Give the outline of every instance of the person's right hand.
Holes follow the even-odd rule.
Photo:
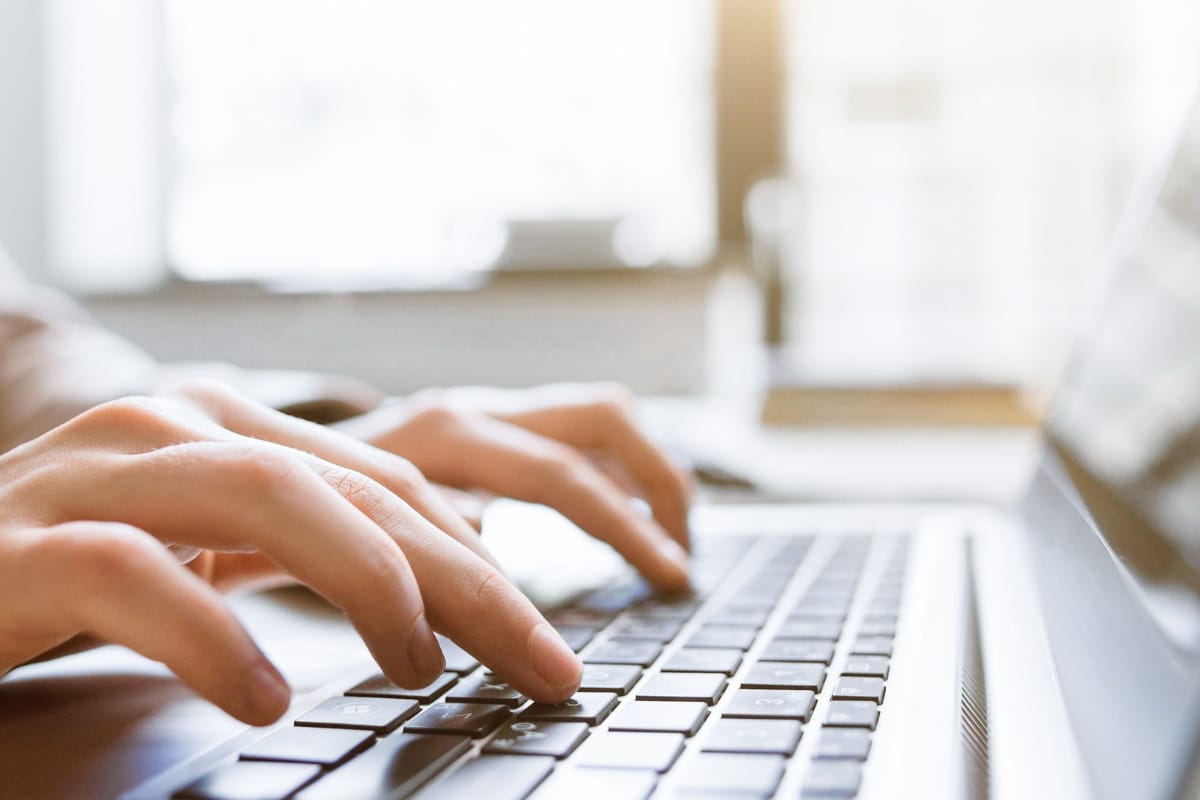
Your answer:
[[[471,529],[407,461],[330,430],[296,420],[214,388],[202,386],[165,399],[130,398],[100,406],[0,458],[0,675],[82,633],[125,645],[168,666],[190,687],[244,722],[266,725],[286,711],[290,695],[286,683],[242,628],[213,587],[171,556],[164,542],[219,552],[259,552],[345,610],[387,676],[401,686],[420,687],[437,676],[445,664],[432,629],[445,633],[528,696],[547,703],[564,700],[578,687],[582,665],[528,600],[497,569]]]

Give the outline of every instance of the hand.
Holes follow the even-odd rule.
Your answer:
[[[616,548],[653,583],[666,590],[686,589],[690,481],[638,428],[633,415],[633,398],[627,390],[607,384],[560,385],[515,391],[471,388],[423,392],[400,404],[386,406],[337,425],[341,430],[383,449],[400,454],[417,466],[430,480],[465,489],[483,489],[500,495],[551,505],[584,529]],[[653,520],[639,513],[630,501],[632,496],[644,497],[653,512]]]
[[[172,668],[192,688],[243,721],[261,725],[279,718],[289,701],[287,685],[229,611],[214,588],[171,557],[163,542],[194,546],[222,554],[258,552],[344,609],[385,673],[400,686],[424,686],[445,666],[432,629],[447,634],[525,694],[547,702],[563,700],[577,688],[582,670],[577,658],[529,602],[492,564],[474,532],[408,462],[322,427],[286,417],[214,385],[196,385],[166,399],[132,398],[104,404],[0,458],[0,674],[83,632],[125,645]]]

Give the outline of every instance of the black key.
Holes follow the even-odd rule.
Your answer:
[[[576,652],[580,651],[590,643],[597,633],[597,629],[592,627],[580,626],[562,625],[555,628],[567,645]]]
[[[836,641],[841,635],[842,626],[836,623],[804,621],[805,622],[785,622],[777,632],[777,636],[781,638],[814,639]]]
[[[299,762],[319,764],[329,766],[340,763],[352,755],[364,749],[374,741],[373,733],[369,731],[296,727],[278,729],[266,737],[248,746],[240,754],[241,760]]]
[[[833,700],[830,704],[829,711],[824,724],[831,727],[845,727],[874,729],[877,723],[879,714],[878,706],[873,701],[859,700]]]
[[[665,772],[672,766],[684,749],[684,736],[673,733],[605,732],[593,736],[581,749],[575,762],[583,766],[616,767],[635,769],[649,769],[660,773]]]
[[[859,636],[853,645],[852,653],[856,655],[870,655],[891,657],[893,648],[893,640],[891,637],[875,636]]]
[[[591,692],[579,692],[564,702],[555,704],[534,703],[522,713],[521,718],[525,720],[548,720],[582,722],[592,725],[598,724],[608,717],[617,704],[617,696],[611,693]]]
[[[510,723],[502,728],[490,741],[484,751],[488,753],[549,756],[561,759],[572,753],[588,735],[588,727],[585,723],[538,721],[521,719]]]
[[[699,791],[708,794],[733,793],[746,796],[769,797],[775,792],[782,778],[786,759],[776,755],[748,754],[702,753],[684,769],[679,784],[682,789]]]
[[[458,674],[453,672],[445,672],[427,686],[416,689],[407,689],[397,686],[381,674],[365,680],[346,692],[346,696],[370,696],[404,698],[413,699],[425,704],[437,698],[458,680]]]
[[[485,755],[468,762],[431,788],[430,793],[441,800],[478,800],[483,797],[492,800],[524,800],[553,771],[555,760],[550,757]]]
[[[478,738],[486,735],[495,729],[509,718],[511,712],[507,706],[494,704],[452,703],[441,702],[427,707],[405,726],[405,731],[411,733],[458,734]]]
[[[734,694],[732,701],[724,710],[723,716],[733,718],[777,719],[791,719],[808,722],[817,702],[813,691],[796,691],[741,689]]]
[[[868,730],[853,728],[826,728],[821,731],[816,747],[815,758],[838,759],[845,758],[861,760],[865,760],[868,756],[871,744],[871,735]]]
[[[584,660],[587,663],[629,664],[647,667],[657,659],[663,648],[663,643],[655,641],[624,639],[613,639],[594,646]]]
[[[717,624],[761,628],[771,613],[771,608],[754,606],[727,606],[719,609],[707,618],[706,622]]]
[[[270,800],[286,798],[318,776],[321,768],[311,764],[298,764],[240,761],[217,768],[198,780],[177,791],[171,797],[192,800]]]
[[[768,644],[762,655],[762,659],[772,661],[807,662],[818,662],[828,665],[832,660],[834,649],[834,643],[817,640],[793,639],[775,639]]]
[[[532,800],[561,800],[565,798],[584,798],[591,800],[647,800],[657,784],[658,775],[655,771],[607,768],[581,768],[574,769],[560,769],[536,791]]]
[[[515,707],[522,704],[526,698],[498,677],[489,672],[466,679],[447,694],[446,699],[451,702],[474,703],[492,703]]]
[[[449,639],[441,635],[437,635],[437,639],[440,645],[445,658],[445,670],[464,675],[468,674],[479,666],[479,661]]]
[[[843,674],[867,677],[875,677],[886,679],[889,673],[889,661],[887,657],[875,656],[850,656],[842,670]]]
[[[824,665],[817,663],[802,663],[762,661],[753,665],[741,683],[744,688],[773,689],[809,689],[819,693],[824,684],[826,671]]]
[[[710,725],[711,734],[704,741],[702,748],[705,752],[758,753],[772,753],[789,756],[794,753],[802,735],[802,725],[799,721],[784,719],[749,719],[721,718]]]
[[[870,700],[878,704],[883,702],[885,691],[885,684],[882,679],[869,677],[841,677],[835,685],[832,698],[849,700],[860,699]]]
[[[663,672],[714,672],[732,676],[741,664],[744,652],[736,648],[684,648],[671,655],[661,667]]]
[[[416,713],[419,708],[417,701],[408,699],[365,697],[333,697],[324,701],[295,720],[296,726],[344,728],[370,730],[380,734],[393,730]]]
[[[693,648],[734,648],[746,650],[752,646],[757,634],[757,628],[731,626],[703,625],[688,641],[686,646]]]
[[[852,797],[857,794],[861,781],[861,767],[858,762],[847,760],[819,760],[813,762],[803,782],[801,792],[801,797]]]
[[[615,614],[597,612],[581,608],[569,608],[553,612],[547,617],[556,630],[563,626],[575,626],[592,628],[597,631],[610,623]]]
[[[694,735],[709,715],[709,710],[704,703],[692,702],[644,701],[636,700],[624,703],[614,716],[609,725],[610,731],[619,731],[681,733],[688,737]]]
[[[614,636],[625,639],[643,639],[665,643],[674,638],[683,626],[684,621],[662,618],[640,618],[634,617],[623,620],[616,624]]]
[[[578,691],[600,691],[613,692],[619,695],[624,695],[632,688],[641,677],[642,671],[639,666],[630,665],[585,664],[581,684]]]
[[[651,676],[643,683],[636,696],[640,700],[682,700],[703,702],[709,705],[715,704],[724,691],[727,684],[726,678],[721,673],[666,673]]]
[[[381,797],[406,797],[469,749],[470,741],[467,737],[418,735],[406,733],[395,733],[382,739],[361,755],[332,771],[301,792],[298,800],[368,800]]]

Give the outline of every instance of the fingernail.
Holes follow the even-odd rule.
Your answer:
[[[410,636],[407,650],[411,666],[418,679],[422,681],[422,686],[431,682],[443,671],[445,660],[438,642],[423,613],[414,624]]]
[[[245,684],[247,704],[255,720],[273,721],[283,714],[290,703],[291,695],[290,688],[284,679],[269,663],[261,662],[251,669]]]
[[[581,681],[582,667],[578,658],[555,631],[547,625],[539,624],[531,634],[530,653],[533,666],[548,686],[557,691],[575,690]]]

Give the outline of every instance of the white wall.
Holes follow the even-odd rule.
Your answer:
[[[0,238],[15,259],[31,275],[42,276],[46,273],[47,225],[44,89],[45,63],[44,8],[41,0],[0,0]]]

